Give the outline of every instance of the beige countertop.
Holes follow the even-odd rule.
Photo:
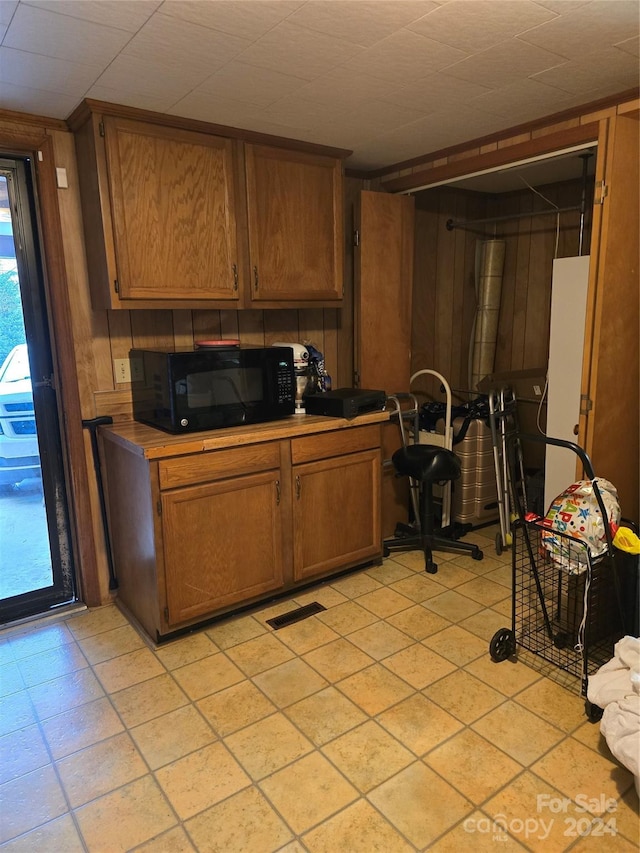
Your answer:
[[[150,460],[252,444],[267,441],[284,440],[307,435],[385,422],[389,420],[390,413],[386,411],[376,411],[350,419],[312,415],[295,415],[275,421],[249,425],[176,435],[133,421],[128,421],[101,428],[100,433],[105,440],[113,441]]]

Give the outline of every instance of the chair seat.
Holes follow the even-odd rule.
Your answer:
[[[461,463],[455,453],[445,448],[434,445],[422,444],[413,444],[399,449],[392,456],[393,465],[398,474],[407,476],[424,483],[434,483],[450,481],[458,479],[461,473]]]

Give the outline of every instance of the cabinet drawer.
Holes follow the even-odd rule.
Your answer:
[[[292,464],[298,464],[360,451],[380,447],[380,429],[379,424],[359,427],[348,428],[320,434],[293,439],[291,443]]]
[[[280,450],[278,442],[271,442],[234,449],[209,451],[178,458],[159,461],[159,482],[162,490],[278,468],[280,464]]]

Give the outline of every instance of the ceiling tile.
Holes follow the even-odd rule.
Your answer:
[[[289,21],[303,27],[337,37],[362,46],[370,46],[390,35],[401,27],[406,26],[439,7],[433,0],[395,0],[391,3],[377,0],[341,0],[339,14],[336,14],[336,0],[317,0],[317,2],[303,4],[301,8],[290,16]]]
[[[186,69],[178,65],[170,66],[160,60],[153,62],[126,55],[119,55],[98,79],[95,85],[131,94],[162,99],[169,105],[184,96],[202,82],[204,72],[192,69]]]
[[[236,98],[240,101],[260,106],[265,106],[293,92],[302,88],[305,84],[302,79],[278,72],[260,68],[240,62],[232,61],[206,79],[198,88],[200,92],[213,94],[223,98],[232,99]]]
[[[210,73],[238,55],[250,42],[246,39],[220,32],[158,13],[149,20],[128,43],[122,54],[155,63],[164,62],[183,67],[205,69]]]
[[[36,8],[19,4],[3,42],[3,46],[77,62],[89,64],[107,63],[112,60],[128,41],[131,36],[124,30],[103,26]]]
[[[303,4],[304,0],[237,0],[211,0],[207,3],[200,0],[165,0],[162,6],[163,14],[251,40],[259,38],[287,17]]]
[[[381,96],[381,100],[389,100],[398,104],[427,112],[432,112],[439,109],[446,103],[449,108],[463,105],[474,98],[491,90],[487,87],[465,80],[461,80],[447,76],[446,72],[439,72],[420,79],[399,88],[395,87],[390,94]]]
[[[407,29],[470,53],[484,50],[532,27],[556,17],[555,13],[529,0],[503,0],[497,4],[494,0],[454,0],[438,8],[419,21],[407,25]]]
[[[600,45],[609,45],[637,35],[639,22],[639,6],[637,0],[595,0],[569,14],[564,14],[552,21],[536,27],[520,35],[520,39],[528,43],[541,46],[550,51],[571,59],[579,59],[586,50],[590,50]]]
[[[342,40],[304,29],[285,21],[270,31],[249,47],[238,58],[241,62],[281,72],[285,67],[288,74],[310,81],[337,66],[341,65],[361,51],[361,48]]]
[[[49,92],[39,89],[33,89],[8,83],[2,83],[2,105],[4,109],[11,110],[59,119],[64,119],[70,114],[77,104],[77,99],[60,93]]]
[[[0,4],[0,26],[9,24],[18,4],[16,0],[3,0]]]
[[[132,33],[137,31],[161,4],[163,0],[137,0],[133,3],[120,0],[28,0],[27,5],[95,23],[125,30]]]
[[[148,95],[144,93],[124,91],[121,87],[115,89],[97,84],[90,88],[85,97],[114,104],[118,104],[162,113],[167,112],[173,101],[168,92],[164,91],[158,96]]]
[[[636,57],[640,55],[640,36],[635,36],[635,37],[619,42],[614,45],[616,49],[617,49]]]
[[[591,92],[606,90],[611,94],[626,88],[633,74],[637,74],[638,66],[637,58],[613,47],[604,47],[577,60],[567,62],[560,66],[535,75],[532,79],[547,86],[552,86],[572,94],[588,96]],[[600,69],[599,75],[593,76],[593,67]]]
[[[364,51],[345,65],[345,73],[358,72],[377,78],[402,84],[418,79],[452,64],[465,57],[464,52],[403,29]]]
[[[0,81],[36,89],[40,88],[50,92],[56,92],[80,99],[100,75],[101,67],[69,62],[68,61],[12,49],[0,46]]]
[[[397,84],[373,78],[364,74],[351,71],[346,75],[344,68],[340,67],[330,71],[313,81],[304,85],[299,91],[300,97],[320,103],[334,104],[338,109],[349,107],[357,107],[365,100],[371,98],[373,92],[377,98],[391,93],[397,89]]]
[[[560,64],[564,61],[562,57],[516,39],[511,39],[484,51],[473,55],[447,68],[446,74],[452,76],[492,88],[500,88],[505,80],[527,77]]]
[[[330,121],[340,122],[340,112],[336,113],[335,107],[325,104],[301,100],[295,93],[273,103],[263,110],[257,113],[257,117],[261,116],[276,123],[293,128],[297,127],[311,129]]]
[[[255,114],[259,114],[259,109],[254,105],[231,99],[213,96],[197,88],[173,104],[168,110],[169,114],[191,118],[212,123],[234,127],[251,127],[252,118]]]
[[[512,124],[519,122],[523,115],[538,115],[558,111],[568,107],[572,101],[571,95],[561,89],[543,85],[534,79],[520,79],[512,84],[489,92],[478,97],[472,102],[473,107],[478,110],[512,119]]]

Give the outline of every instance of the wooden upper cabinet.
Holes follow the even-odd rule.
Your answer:
[[[110,308],[179,307],[186,301],[193,305],[209,306],[213,300],[234,305],[239,298],[235,184],[237,172],[235,147],[232,140],[120,117],[93,115],[76,136],[89,270],[94,306]]]
[[[120,299],[170,300],[175,299],[238,299],[237,253],[234,187],[234,153],[232,140],[113,117],[105,117],[104,125],[108,180],[113,214],[115,247]]]
[[[253,144],[245,144],[245,157],[250,259],[251,301],[267,308],[270,302],[281,308],[286,303],[338,304],[343,295],[343,281],[342,168],[340,160],[329,157]]]

